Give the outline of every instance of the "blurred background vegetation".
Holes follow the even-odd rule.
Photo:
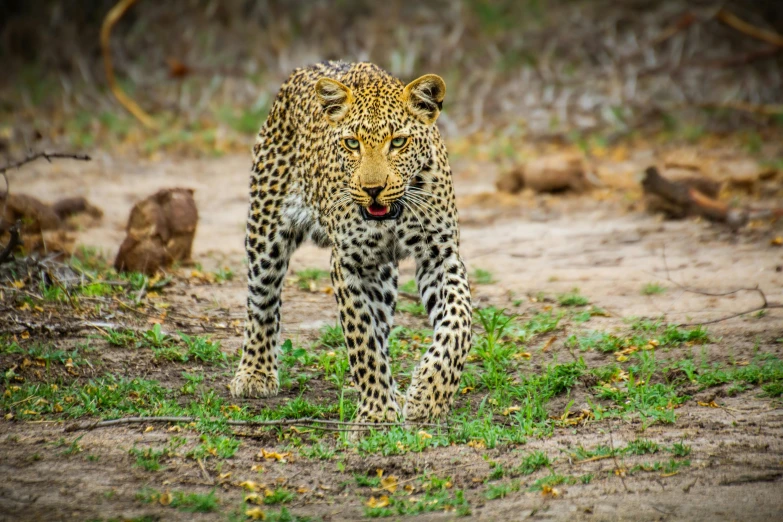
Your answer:
[[[118,22],[111,35],[111,52],[118,83],[155,120],[155,129],[146,128],[120,106],[108,90],[100,46],[101,23],[117,0],[3,0],[0,4],[0,59],[5,73],[0,78],[0,154],[55,145],[153,156],[164,152],[194,155],[214,155],[247,150],[281,82],[294,68],[327,59],[375,62],[406,81],[430,71],[444,76],[449,90],[440,126],[450,140],[497,143],[511,155],[517,140],[553,140],[588,147],[642,136],[694,142],[708,136],[741,135],[747,149],[757,148],[783,130],[783,46],[773,42],[783,31],[783,8],[778,0],[691,1],[617,0],[446,0],[406,2],[399,0],[207,0],[137,1]],[[727,12],[748,24],[743,30],[727,22]]]

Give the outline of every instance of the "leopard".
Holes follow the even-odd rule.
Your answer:
[[[467,271],[459,250],[458,212],[447,151],[436,122],[443,108],[446,86],[443,78],[429,73],[406,84],[375,64],[331,61],[296,69],[280,88],[254,144],[245,244],[248,266],[247,312],[241,360],[229,387],[233,397],[270,397],[279,393],[279,348],[281,293],[292,254],[306,240],[331,250],[330,273],[353,384],[359,395],[354,421],[369,424],[442,420],[448,415],[471,346],[472,306]],[[415,260],[415,283],[433,331],[430,344],[420,358],[405,392],[400,391],[391,370],[389,343],[397,302],[399,262],[409,256]]]

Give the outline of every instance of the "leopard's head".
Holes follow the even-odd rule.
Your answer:
[[[440,113],[445,93],[445,83],[438,75],[428,74],[405,85],[389,77],[350,88],[337,80],[322,77],[315,86],[317,96],[323,108],[324,116],[331,126],[330,145],[337,148],[346,178],[348,195],[360,206],[364,218],[370,220],[396,219],[402,211],[402,201],[410,182],[431,160],[433,153],[432,141],[434,124]]]

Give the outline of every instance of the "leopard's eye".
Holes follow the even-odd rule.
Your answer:
[[[407,142],[408,141],[408,137],[397,137],[391,140],[391,144],[392,148],[400,148],[404,146]]]
[[[358,140],[351,138],[346,138],[344,141],[345,146],[349,149],[352,150],[358,150],[360,145]]]

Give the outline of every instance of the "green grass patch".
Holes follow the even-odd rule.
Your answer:
[[[570,307],[581,306],[585,306],[589,304],[589,300],[584,296],[580,294],[578,288],[574,288],[571,292],[558,295],[557,298],[558,303],[562,306]]]
[[[642,295],[649,296],[661,294],[666,291],[666,287],[660,285],[656,283],[647,283],[642,287],[641,292]]]
[[[330,276],[329,272],[324,270],[313,268],[308,268],[303,270],[295,272],[298,287],[303,290],[312,290],[316,289],[319,283],[325,280],[328,280]]]
[[[492,273],[484,269],[476,268],[473,272],[471,278],[474,283],[482,285],[487,285],[492,284],[496,282]]]
[[[183,512],[196,513],[207,513],[217,511],[220,504],[214,490],[207,494],[189,493],[180,491],[168,492],[161,492],[151,488],[144,488],[136,495],[136,499],[145,503],[159,503],[176,509]]]

